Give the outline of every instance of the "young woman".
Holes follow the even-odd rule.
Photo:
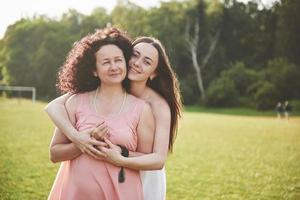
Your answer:
[[[58,85],[61,91],[76,93],[66,103],[66,107],[70,121],[75,126],[77,130],[82,131],[91,127],[95,127],[100,123],[104,121],[109,128],[107,134],[102,137],[111,144],[119,144],[122,150],[122,154],[128,150],[149,153],[152,151],[154,127],[154,119],[150,107],[146,102],[135,97],[126,92],[126,85],[127,64],[132,52],[131,41],[123,33],[116,29],[112,28],[105,28],[85,37],[75,44],[68,56],[65,63],[61,69],[58,77],[59,81]],[[66,200],[87,199],[91,200],[106,199],[110,199],[114,200],[121,199],[143,199],[142,187],[139,172],[135,170],[121,168],[111,164],[102,159],[96,159],[86,154],[82,154],[78,148],[58,129],[56,129],[50,147],[51,160],[55,162],[62,161],[66,161],[61,166],[48,199],[55,200],[62,199]],[[93,141],[96,146],[93,152],[96,153],[98,149],[103,147],[103,142]]]
[[[132,169],[149,170],[156,170],[154,171],[141,171],[141,173],[145,200],[160,200],[165,199],[166,189],[166,182],[164,165],[167,157],[168,151],[171,153],[177,128],[178,119],[181,113],[181,102],[177,79],[174,72],[171,67],[170,63],[164,48],[160,42],[156,39],[151,37],[139,37],[133,43],[133,54],[129,62],[129,67],[128,78],[131,84],[130,93],[148,102],[154,115],[156,128],[153,149],[152,153],[146,155],[136,152],[130,152],[129,158],[125,158],[120,155],[120,149],[107,140],[105,140],[109,148],[100,147],[101,152],[93,150],[93,139],[89,136],[93,130],[78,133],[78,131],[68,121],[64,105],[70,94],[63,95],[49,103],[46,110],[53,121],[73,142],[82,152],[100,158],[104,156],[106,160],[118,166],[124,166]],[[96,128],[105,132],[108,127],[103,124]]]

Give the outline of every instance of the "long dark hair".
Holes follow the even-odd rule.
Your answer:
[[[111,44],[115,45],[121,49],[123,53],[126,63],[127,73],[128,71],[128,63],[130,58],[132,54],[132,40],[123,32],[119,29],[111,27],[96,30],[93,34],[89,34],[81,39],[75,43],[68,55],[65,62],[58,72],[58,76],[57,87],[62,93],[69,92],[73,93],[77,93],[95,90],[99,86],[100,82],[99,78],[94,76],[93,72],[96,68],[96,58],[95,54],[102,46]],[[122,82],[122,86],[128,91],[130,86],[129,85],[129,81],[126,74],[126,78]]]
[[[133,46],[134,46],[140,43],[147,43],[152,45],[158,52],[158,65],[156,69],[157,75],[152,80],[148,80],[147,85],[162,96],[167,102],[170,108],[171,114],[170,134],[169,137],[169,152],[172,152],[173,148],[173,144],[177,133],[178,125],[178,120],[181,115],[182,104],[178,81],[175,73],[172,68],[168,57],[164,47],[158,39],[151,37],[147,37],[143,36],[136,38],[133,42]]]

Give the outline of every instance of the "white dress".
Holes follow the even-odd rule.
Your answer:
[[[145,200],[165,200],[166,198],[166,177],[165,168],[164,166],[161,170],[141,171],[140,172],[143,187],[144,199]]]

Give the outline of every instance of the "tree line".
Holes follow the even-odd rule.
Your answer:
[[[248,106],[260,109],[269,109],[274,107],[279,100],[300,100],[300,25],[298,19],[300,19],[300,1],[294,0],[284,0],[275,3],[269,7],[264,6],[260,1],[252,1],[244,3],[233,0],[220,1],[216,0],[207,1],[201,0],[174,1],[161,2],[160,6],[145,9],[129,1],[119,1],[116,7],[109,13],[103,7],[95,8],[90,15],[85,15],[75,10],[69,10],[58,20],[42,15],[21,19],[8,27],[4,36],[0,41],[0,84],[6,85],[33,86],[37,88],[37,97],[42,100],[49,100],[58,95],[55,86],[57,73],[73,43],[85,35],[110,23],[127,31],[133,37],[141,35],[153,36],[161,40],[165,46],[173,66],[178,76],[185,105],[196,104],[221,107],[236,106]]]

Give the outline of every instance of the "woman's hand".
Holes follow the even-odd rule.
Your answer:
[[[73,143],[74,143],[77,148],[83,153],[85,153],[95,158],[96,159],[103,159],[107,155],[100,151],[96,148],[93,146],[102,147],[106,147],[107,145],[106,143],[102,141],[98,141],[94,138],[91,137],[91,133],[92,133],[94,129],[86,129],[86,130],[79,132],[74,139]]]
[[[94,129],[93,130],[91,133],[91,136],[97,140],[100,141],[98,140],[102,141],[101,140],[103,141],[105,137],[108,137],[108,129],[107,125],[103,122]]]
[[[105,143],[108,145],[108,148],[104,147],[101,147],[100,149],[105,155],[105,161],[109,162],[114,165],[117,166],[121,167],[122,166],[124,157],[121,154],[121,148],[118,146],[110,142],[108,139],[104,138]]]

